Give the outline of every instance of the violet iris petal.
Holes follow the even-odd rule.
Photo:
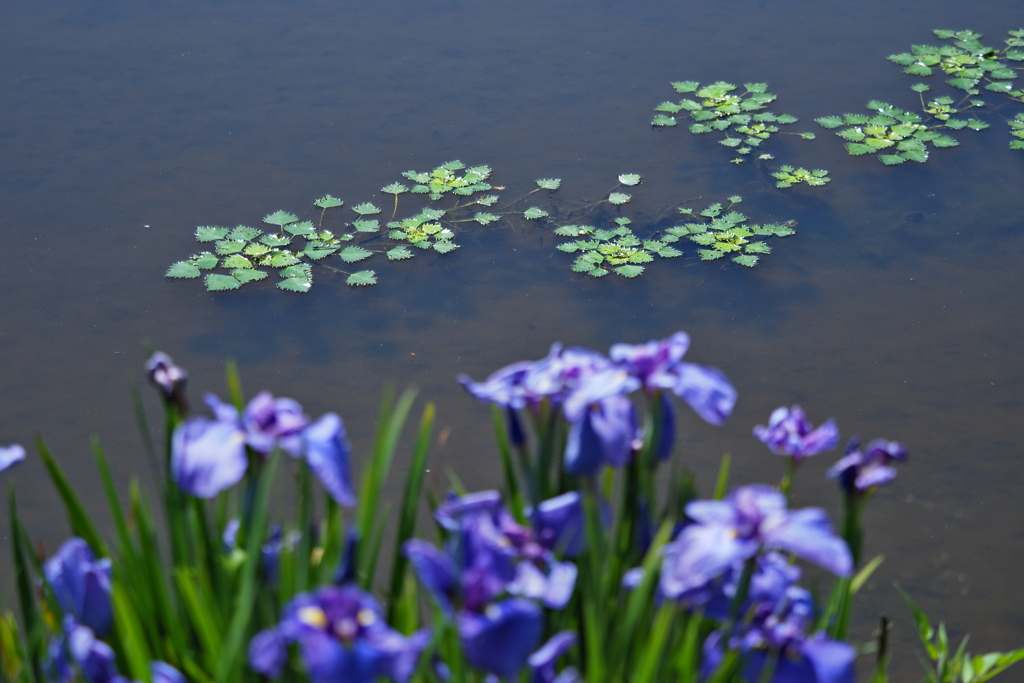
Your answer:
[[[0,446],[0,472],[5,471],[25,459],[26,455],[25,449],[21,446],[17,444],[13,444],[9,446]]]
[[[182,674],[174,667],[164,662],[155,661],[151,663],[151,672],[153,683],[188,683]]]
[[[523,408],[526,404],[522,384],[527,373],[533,366],[533,362],[527,361],[520,361],[500,369],[481,382],[475,382],[467,375],[463,374],[457,375],[457,381],[472,395],[480,401],[494,404],[513,409]]]
[[[536,508],[527,512],[531,520],[539,543],[548,549],[570,558],[578,555],[585,541],[583,511],[580,494],[574,490],[541,502]]]
[[[781,407],[772,412],[767,426],[759,425],[754,428],[754,435],[764,443],[776,454],[791,456],[798,461],[833,448],[838,444],[839,434],[835,421],[830,419],[815,429],[807,419],[801,407],[795,404],[792,408]]]
[[[288,639],[279,628],[271,628],[259,632],[250,642],[248,649],[248,660],[252,669],[271,678],[279,678],[288,659],[287,650]]]
[[[47,560],[43,568],[44,574],[64,612],[100,635],[104,635],[111,630],[113,619],[110,602],[112,570],[109,558],[95,559],[92,551],[83,539],[73,538],[65,542],[54,556]]]
[[[338,504],[349,507],[355,505],[355,497],[352,485],[350,467],[350,446],[347,440],[344,426],[340,417],[333,413],[327,413],[302,431],[303,453],[306,461],[325,489]]]
[[[612,361],[628,370],[633,376],[640,380],[649,392],[664,388],[669,388],[674,385],[679,364],[689,347],[690,339],[686,332],[677,332],[667,339],[650,341],[644,344],[633,345],[625,344],[615,344],[610,348],[609,355]]]
[[[543,628],[543,614],[541,608],[532,601],[520,598],[510,598],[488,606],[483,615],[465,611],[457,618],[464,652],[468,660],[476,667],[506,678],[513,676],[525,665],[531,653],[536,649],[541,637]]]
[[[303,413],[301,406],[294,400],[287,398],[275,398],[265,390],[249,401],[241,417],[242,425],[246,433],[246,439],[249,446],[258,452],[268,454],[278,445],[292,456],[298,456],[301,449],[301,438],[300,433],[309,423],[309,419]]]
[[[731,414],[737,398],[737,393],[724,374],[716,368],[697,365],[690,363],[681,363],[676,384],[670,389],[677,395],[684,399],[699,416],[710,424],[721,425]]]
[[[836,535],[824,511],[817,508],[808,508],[789,512],[780,518],[773,518],[762,525],[762,538],[766,548],[784,550],[813,563],[839,576],[849,576],[852,571],[852,557],[845,541]]]
[[[563,463],[567,472],[577,476],[594,475],[604,463],[619,468],[628,462],[638,431],[634,405],[625,395],[611,395],[591,405],[576,422],[571,422]]]
[[[184,492],[200,498],[211,498],[240,481],[248,465],[245,449],[245,434],[235,423],[198,417],[191,419],[179,425],[175,430],[172,438],[171,469],[172,478]]]
[[[664,547],[664,558],[660,579],[660,587],[663,594],[672,599],[679,599],[696,590],[704,588],[710,581],[723,574],[736,563],[741,563],[755,555],[760,545],[756,539],[745,539],[737,537],[734,527],[723,525],[710,525],[696,524],[684,528],[677,539]]]
[[[159,389],[166,401],[176,403],[183,413],[187,407],[185,399],[185,391],[187,383],[187,372],[182,368],[174,363],[170,356],[157,350],[146,362],[145,369],[151,383]]]
[[[558,657],[565,653],[576,643],[577,637],[572,631],[563,631],[554,635],[540,648],[528,657],[528,663],[532,671],[531,683],[554,683],[556,676],[555,664]]]
[[[410,563],[419,580],[428,591],[439,603],[445,612],[452,612],[451,601],[455,594],[458,586],[458,570],[451,558],[426,541],[418,539],[411,539],[403,545],[403,552]]]
[[[827,639],[824,635],[819,634],[804,641],[800,649],[806,660],[810,662],[815,675],[814,683],[852,683],[855,679],[854,661],[857,654],[852,647],[846,643]]]
[[[841,488],[849,494],[864,494],[878,486],[889,483],[896,477],[897,471],[892,464],[907,459],[907,449],[896,441],[873,440],[865,451],[859,447],[859,442],[855,439],[848,445],[846,453],[828,472],[829,478],[837,478]]]

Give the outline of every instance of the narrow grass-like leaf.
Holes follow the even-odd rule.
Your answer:
[[[366,286],[373,285],[377,283],[375,271],[371,270],[362,270],[351,274],[346,280],[346,284],[350,286]]]
[[[208,291],[223,291],[237,289],[241,286],[240,282],[234,278],[228,275],[218,274],[210,274],[206,276],[205,283]]]

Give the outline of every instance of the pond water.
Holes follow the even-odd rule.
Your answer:
[[[1024,646],[1022,478],[1022,289],[1024,155],[1009,151],[1006,126],[958,134],[962,146],[935,152],[928,164],[886,168],[875,159],[847,157],[838,139],[812,122],[818,116],[858,111],[874,97],[912,108],[911,79],[884,58],[915,43],[935,43],[932,28],[972,28],[995,45],[1022,23],[1019,0],[935,1],[680,1],[526,0],[510,3],[445,2],[92,2],[5,2],[0,30],[0,145],[0,191],[5,263],[0,275],[0,443],[23,442],[41,432],[97,513],[103,509],[87,437],[100,434],[120,482],[147,471],[128,398],[150,341],[190,370],[192,397],[222,389],[223,360],[237,359],[247,388],[295,397],[313,414],[333,409],[343,415],[358,450],[366,451],[382,386],[413,384],[438,405],[439,425],[450,435],[435,453],[472,488],[497,483],[488,414],[452,381],[458,371],[480,378],[514,360],[540,358],[555,339],[603,350],[616,341],[641,342],[686,329],[694,339],[689,359],[719,367],[732,379],[741,397],[731,421],[715,429],[686,416],[683,456],[707,487],[723,451],[734,455],[734,483],[776,480],[781,463],[749,435],[777,405],[800,403],[816,423],[832,415],[845,436],[888,437],[908,444],[912,460],[870,506],[866,555],[887,555],[859,604],[857,634],[866,638],[882,611],[896,621],[894,680],[917,679],[911,622],[892,584],[905,585],[928,613],[985,651]],[[279,292],[264,282],[233,293],[209,294],[196,282],[164,280],[166,266],[195,252],[194,226],[251,224],[277,208],[312,216],[312,200],[328,192],[353,203],[382,199],[378,189],[409,169],[427,170],[451,158],[494,167],[494,182],[525,193],[535,178],[561,177],[564,202],[600,198],[625,171],[644,175],[627,215],[649,219],[689,198],[703,205],[737,193],[754,221],[797,221],[798,228],[756,269],[698,261],[692,251],[633,280],[576,276],[546,226],[522,223],[467,231],[456,254],[377,266],[381,284],[358,291],[325,274],[307,296]],[[678,80],[766,81],[779,98],[772,110],[795,114],[818,141],[776,136],[768,145],[780,162],[831,170],[830,186],[781,191],[753,164],[737,167],[715,139],[649,126],[655,104],[676,97],[668,83]],[[32,532],[51,550],[66,534],[62,515],[38,461],[16,471],[19,501]],[[837,497],[824,476],[831,454],[808,462],[797,485],[797,503],[837,509]],[[0,562],[8,563],[5,505]],[[0,571],[0,595],[9,603],[10,580]]]

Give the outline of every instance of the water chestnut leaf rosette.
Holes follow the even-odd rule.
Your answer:
[[[528,680],[538,683],[705,680],[751,683],[854,683],[859,663],[883,674],[888,660],[857,662],[865,644],[847,634],[852,602],[882,558],[861,564],[864,512],[875,490],[893,483],[907,448],[887,439],[852,443],[831,470],[842,502],[842,522],[834,528],[823,509],[790,506],[796,463],[834,448],[840,435],[833,419],[814,427],[798,406],[778,408],[754,434],[788,464],[784,487],[748,484],[728,492],[729,459],[723,461],[713,496],[701,498],[675,445],[692,418],[676,413],[679,402],[713,426],[730,419],[738,393],[723,371],[688,360],[690,337],[679,331],[664,339],[613,345],[606,353],[557,343],[539,360],[513,362],[480,381],[458,378],[471,395],[492,407],[501,480],[494,489],[424,497],[435,408],[426,404],[405,473],[404,493],[383,516],[391,469],[416,396],[410,392],[384,399],[371,456],[355,457],[340,415],[309,416],[297,401],[262,391],[247,400],[233,367],[227,372],[230,402],[206,395],[207,415],[192,414],[185,394],[188,373],[164,353],[153,354],[144,369],[164,405],[165,452],[156,459],[160,492],[150,497],[133,481],[126,507],[100,447],[95,453],[113,530],[102,534],[57,460],[40,439],[37,449],[68,516],[72,536],[48,557],[37,558],[10,486],[11,545],[20,621],[7,609],[0,617],[0,652],[5,680],[29,683],[52,681],[210,681],[285,680],[428,683]],[[960,675],[955,680],[986,680],[1024,657],[1024,650],[971,656],[963,645],[953,653],[907,597],[936,671],[982,672],[983,678]],[[6,470],[28,456],[16,445],[0,448],[0,470]],[[820,603],[801,581],[806,564],[819,568]],[[270,505],[271,495],[289,484],[291,505]]]

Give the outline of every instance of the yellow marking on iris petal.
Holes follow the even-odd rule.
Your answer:
[[[327,619],[325,613],[319,607],[311,606],[303,607],[298,610],[298,618],[302,623],[319,628],[325,628],[327,625]]]

